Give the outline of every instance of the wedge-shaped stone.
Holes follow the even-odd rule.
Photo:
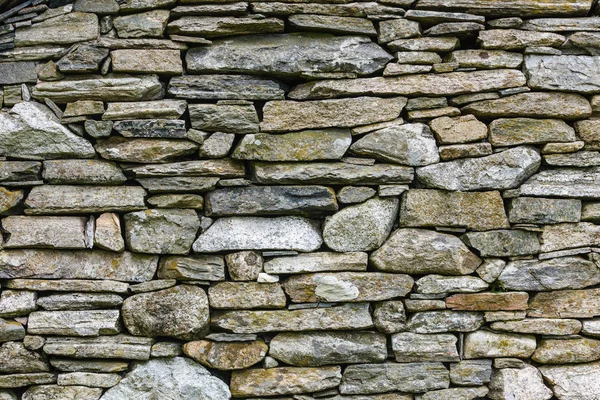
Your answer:
[[[462,0],[458,1],[452,0],[420,0],[417,4],[417,9],[454,10],[468,10],[473,13],[481,15],[500,16],[506,15],[523,17],[542,16],[561,16],[565,17],[569,16],[586,15],[589,10],[591,5],[588,0],[577,0],[573,1],[555,0],[545,1],[542,3],[536,0]]]
[[[59,60],[56,64],[61,73],[93,73],[97,72],[102,62],[106,59],[109,54],[109,50],[108,49],[85,45],[79,45]],[[56,80],[54,77],[47,80]]]
[[[318,252],[314,253],[300,254],[296,256],[276,257],[264,263],[264,271],[270,274],[299,274],[313,272],[342,271],[366,271],[367,267],[368,255],[362,252],[336,253],[332,252]]]
[[[169,81],[168,93],[178,98],[208,100],[283,100],[285,96],[284,86],[276,81],[266,78],[247,75],[222,75],[217,74],[199,76],[191,75],[174,77]]]
[[[76,292],[110,292],[123,294],[127,294],[129,286],[128,283],[108,280],[76,280],[66,279],[56,280],[34,279],[12,279],[6,282],[6,287],[13,289],[40,291]]]
[[[582,325],[580,321],[573,319],[554,319],[532,318],[516,321],[503,321],[493,322],[490,326],[493,330],[510,332],[549,335],[574,335],[580,332]],[[559,361],[558,363],[563,363]]]
[[[218,189],[207,194],[205,208],[207,216],[244,215],[292,215],[296,214],[303,215],[330,213],[334,212],[338,209],[334,191],[329,188],[321,186],[251,186],[247,187],[237,187]]]
[[[600,340],[582,337],[565,339],[545,339],[541,341],[531,359],[541,364],[558,364],[581,363],[595,361],[600,359]]]
[[[222,256],[202,255],[194,255],[196,256],[186,257],[173,256],[161,258],[159,266],[158,275],[159,278],[184,280],[220,281],[225,280],[225,265]]]
[[[68,293],[66,294],[54,294],[39,298],[37,304],[45,310],[82,310],[106,308],[118,306],[122,305],[123,299],[121,296],[115,294],[99,293]]]
[[[600,198],[600,167],[593,167],[588,169],[566,168],[559,168],[548,171],[542,171],[533,176],[522,185],[519,189],[521,195],[538,196],[573,197],[596,199]]]
[[[155,118],[162,119],[178,119],[186,111],[187,103],[182,100],[163,99],[163,100],[144,102],[118,102],[108,103],[107,109],[102,116],[102,120],[120,120],[143,119],[151,119]]]
[[[167,29],[170,34],[176,34],[194,36],[199,36],[205,38],[211,38],[242,35],[277,33],[283,33],[285,25],[284,21],[276,18],[263,18],[220,16],[222,17],[211,16],[185,16],[174,21],[170,22]],[[225,42],[224,46],[232,46],[231,42]],[[242,52],[244,47],[239,47]],[[191,56],[188,60],[194,60]],[[260,48],[259,51],[264,49]],[[197,68],[203,68],[202,66]]]
[[[476,141],[484,139],[488,136],[488,127],[471,115],[462,116],[453,118],[449,117],[442,117],[432,120],[429,124],[437,139],[442,144],[464,143]]]
[[[485,322],[482,313],[459,311],[444,310],[440,311],[432,311],[418,312],[414,314],[409,318],[407,326],[411,332],[420,333],[466,332],[470,332],[479,329]]]
[[[352,142],[350,131],[343,129],[324,129],[322,130],[309,130],[284,134],[270,134],[262,133],[245,135],[232,154],[232,158],[246,160],[279,161],[291,161],[336,160],[342,158]]]
[[[234,282],[222,282],[210,287],[208,292],[210,307],[217,309],[246,309],[259,308],[263,309],[276,308],[285,308],[287,299],[279,283]]]
[[[150,73],[164,75],[177,75],[183,73],[183,68],[181,56],[179,50],[165,50],[143,49],[119,49],[111,52],[112,66],[112,70],[117,73]]]
[[[456,50],[449,54],[445,61],[458,63],[459,67],[464,68],[492,69],[501,68],[519,68],[523,60],[523,55],[519,53],[509,52],[498,50]]]
[[[583,97],[576,94],[558,93],[532,92],[518,94],[493,100],[486,100],[472,103],[462,109],[463,113],[471,113],[479,117],[489,118],[508,117],[556,118],[569,120],[587,118],[591,113],[591,107],[588,101]]]
[[[393,57],[368,38],[359,36],[336,36],[325,34],[304,34],[258,35],[239,36],[235,38],[215,41],[209,47],[195,47],[186,53],[187,70],[192,73],[241,73],[268,74],[278,76],[297,76],[303,73],[331,73],[340,72],[367,75],[381,70]]]
[[[569,55],[557,56],[533,55],[526,55],[525,60],[524,70],[528,80],[528,86],[534,89],[577,92],[588,94],[600,93],[600,57],[594,56]]]
[[[432,335],[418,334],[407,332],[393,334],[391,338],[392,347],[397,362],[405,363],[408,362],[425,362],[429,361],[448,362],[454,362],[459,361],[457,345],[458,338],[451,334],[442,334]]]
[[[206,340],[187,342],[183,347],[183,352],[190,357],[207,367],[225,371],[243,369],[247,368],[263,360],[269,348],[265,343],[259,340],[248,342],[214,342]]]
[[[27,209],[26,214],[73,214],[106,212],[110,211],[123,212],[145,209],[144,197],[146,193],[141,187],[129,186],[114,187],[104,186],[71,186],[63,185],[59,186],[46,185],[33,187],[25,203]]]
[[[102,394],[102,388],[98,388],[88,387],[81,385],[64,386],[58,385],[39,385],[30,387],[23,395],[23,400],[54,399],[73,400],[80,399],[99,400]]]
[[[542,244],[541,248],[542,252],[550,252],[564,249],[588,246],[600,246],[600,225],[596,225],[588,222],[581,222],[581,223],[550,225],[545,226],[540,239]]]
[[[2,219],[2,228],[9,236],[4,244],[4,248],[28,248],[35,247],[39,248],[74,249],[83,249],[87,248],[85,235],[85,229],[88,218],[82,217],[44,217],[22,216],[10,216]]]
[[[147,336],[151,337],[164,336],[173,337],[182,340],[194,340],[205,336],[208,330],[209,316],[209,308],[207,295],[202,288],[189,285],[180,285],[168,289],[152,292],[137,294],[126,299],[121,309],[125,325],[130,333],[137,336]]]
[[[0,279],[25,278],[64,279],[108,279],[133,282],[140,282],[151,280],[157,267],[158,257],[131,253],[116,253],[97,250],[82,251],[40,250],[2,250],[0,254]]]
[[[98,18],[95,14],[76,12],[72,12],[67,14],[46,20],[28,27],[23,27],[15,32],[15,45],[20,47],[44,44],[69,44],[96,39],[99,34],[99,25]]]
[[[581,151],[567,154],[548,154],[543,157],[546,164],[553,166],[580,167],[591,167],[600,165],[600,153],[595,151]]]
[[[522,29],[537,31],[561,32],[566,31],[568,32],[573,31],[600,31],[600,21],[594,17],[583,17],[581,18],[541,18],[529,20],[520,27]]]
[[[488,156],[476,158],[470,158],[431,165],[416,169],[417,178],[422,186],[455,191],[494,190],[503,190],[517,187],[538,170],[541,163],[541,156],[534,148],[526,147],[518,147]]]
[[[489,385],[490,391],[488,395],[491,400],[503,400],[509,398],[545,400],[552,398],[553,392],[545,385],[541,375],[537,368],[528,364],[525,364],[518,368],[504,368],[495,370]]]
[[[558,399],[563,400],[578,400],[588,398],[593,398],[600,390],[600,362],[589,363],[577,365],[564,365],[542,366],[538,369],[552,388]]]
[[[289,278],[283,284],[285,291],[292,301],[298,303],[321,302],[351,302],[380,301],[405,296],[411,289],[413,285],[413,280],[410,276],[401,274],[390,274],[371,272],[338,272],[336,273],[321,273],[297,275]]]
[[[269,355],[274,358],[289,365],[303,367],[314,367],[335,364],[350,364],[375,362],[383,362],[387,357],[386,339],[384,335],[376,332],[309,332],[307,333],[280,333],[273,338],[270,343]]]
[[[417,51],[438,52],[447,53],[459,47],[460,43],[459,39],[455,37],[449,36],[447,37],[423,37],[395,40],[387,44],[387,47],[394,51]]]
[[[340,388],[341,394],[371,394],[397,391],[413,393],[418,393],[447,388],[450,384],[448,371],[442,363],[424,363],[394,363],[351,365],[345,369]]]
[[[359,18],[331,16],[329,15],[303,15],[290,15],[288,19],[291,28],[300,31],[313,31],[330,32],[336,34],[357,34],[371,36],[377,35],[373,22],[367,19]]]
[[[50,366],[44,357],[40,354],[36,352],[27,350],[21,342],[5,342],[0,347],[0,371],[2,374],[19,373],[45,372],[50,370]]]
[[[600,270],[596,264],[580,257],[564,257],[540,261],[536,260],[522,260],[509,262],[503,270],[498,279],[499,284],[506,290],[543,291],[565,289],[579,289],[595,285],[600,283]]]
[[[139,138],[129,139],[115,136],[108,139],[102,139],[97,141],[95,147],[97,152],[105,159],[124,162],[143,163],[159,163],[173,161],[178,159],[183,156],[193,153],[198,149],[198,145],[191,141],[171,139],[161,139]]]
[[[22,190],[16,190],[12,191],[7,189],[3,187],[0,187],[0,214],[3,215],[12,214],[16,211],[16,207],[20,205],[25,196],[24,191]]]
[[[202,233],[194,243],[193,248],[195,252],[216,252],[228,250],[244,250],[248,249],[261,250],[293,250],[307,252],[316,250],[323,244],[320,231],[311,220],[300,217],[285,216],[274,218],[252,217],[234,217],[220,218],[206,231]]]
[[[527,358],[531,356],[536,348],[536,338],[532,335],[522,335],[503,333],[496,333],[484,330],[480,330],[466,335],[464,345],[464,358],[468,359],[479,358],[504,357]]]
[[[120,314],[119,310],[87,310],[83,311],[38,311],[32,312],[29,316],[27,329],[29,334],[70,336],[93,336],[117,334],[121,331],[121,327],[119,318]]]
[[[170,13],[168,10],[156,10],[147,12],[122,16],[115,18],[113,24],[120,38],[156,37],[161,38],[168,22]]]
[[[259,121],[255,108],[252,103],[232,104],[221,102],[215,104],[191,104],[188,106],[192,127],[198,129],[209,131],[220,131],[243,134],[246,133],[256,133],[260,130],[258,125]]]
[[[136,179],[140,184],[151,193],[201,193],[214,190],[219,179],[220,178],[206,177],[188,177],[184,176],[180,177],[174,176],[173,177],[157,178],[152,178]]]
[[[399,97],[386,99],[373,97],[358,97],[354,98],[305,102],[289,101],[273,101],[266,103],[263,109],[263,120],[261,124],[261,132],[275,132],[294,131],[313,128],[346,127],[352,127],[388,121],[397,119],[407,102],[407,98]]]
[[[449,192],[437,190],[411,189],[404,194],[400,210],[400,226],[429,227],[445,226],[450,227],[464,227],[474,230],[484,230],[508,228],[509,224],[504,210],[504,206],[499,192]]]
[[[435,139],[428,126],[424,124],[416,123],[418,124],[407,124],[386,128],[369,133],[354,143],[350,148],[351,151],[359,155],[370,156],[380,160],[412,166],[423,166],[439,162],[439,157],[438,150]]]
[[[10,111],[6,110],[0,111],[0,126],[4,127],[0,133],[0,155],[21,158],[43,159],[52,158],[90,158],[94,156],[93,147],[88,141],[76,135],[60,123],[59,119],[55,115],[48,107],[36,102],[19,102]]]
[[[460,294],[454,295],[446,298],[446,307],[455,310],[478,311],[503,311],[526,310],[528,305],[528,294],[521,292],[508,292],[506,293],[486,293]]]
[[[591,318],[600,314],[600,289],[587,289],[585,290],[563,290],[536,294],[530,302],[528,316],[539,318]]]
[[[308,393],[322,391],[336,387],[340,384],[341,378],[341,368],[338,366],[310,368],[282,367],[266,369],[249,369],[242,371],[236,371],[232,373],[230,386],[231,392],[234,397],[260,396],[267,396]]]
[[[479,32],[479,39],[482,48],[487,49],[517,50],[529,47],[558,47],[564,43],[567,37],[553,33],[536,32],[514,29],[492,29]]]
[[[188,254],[200,227],[200,221],[197,214],[194,210],[186,209],[154,209],[150,210],[130,213],[124,215],[125,229],[125,240],[128,248],[134,252],[160,254]]]
[[[125,137],[140,137],[163,138],[185,138],[187,134],[185,125],[185,121],[181,120],[149,119],[142,120],[126,120],[114,122],[113,129],[121,135]]]
[[[95,246],[101,249],[122,252],[125,248],[125,244],[121,232],[121,223],[118,215],[114,213],[102,213],[95,221],[94,236],[93,238]]]
[[[383,184],[405,184],[413,181],[413,168],[389,164],[359,165],[339,162],[335,163],[314,162],[310,163],[277,163],[253,162],[252,167],[255,181],[262,184],[327,184],[331,185],[356,184],[374,185]]]
[[[541,144],[553,142],[570,142],[578,140],[574,130],[562,120],[552,119],[514,118],[509,119],[502,119],[493,120],[489,126],[490,136],[490,142],[495,146],[511,146],[525,144]]]
[[[429,273],[455,275],[472,274],[482,261],[474,254],[455,236],[422,229],[400,229],[395,231],[383,245],[371,255],[370,261],[378,270],[398,273],[417,274],[425,274]]]
[[[5,320],[0,317],[0,342],[4,342],[19,341],[24,339],[26,335],[25,329],[23,325],[16,321]]]
[[[143,360],[149,360],[151,346],[154,340],[150,338],[124,335],[113,335],[111,336],[102,336],[89,338],[55,337],[48,337],[43,348],[44,353],[57,356],[63,356],[71,358],[97,358]]]
[[[49,160],[44,162],[43,178],[51,184],[60,184],[119,185],[124,183],[126,179],[121,170],[115,163],[99,160]]]
[[[348,304],[335,307],[292,310],[252,311],[231,311],[214,313],[211,319],[211,324],[215,327],[231,331],[235,333],[284,332],[335,330],[351,330],[369,328],[373,326],[368,303]]]
[[[424,74],[385,78],[380,77],[370,78],[314,81],[296,86],[288,95],[292,99],[300,100],[307,99],[332,98],[337,97],[366,94],[396,96],[400,95],[423,96],[453,96],[463,94],[482,92],[522,86],[526,83],[525,77],[519,70],[501,69],[493,70],[466,72],[453,72],[441,74]]]
[[[480,256],[485,257],[507,257],[537,254],[540,249],[537,233],[528,231],[516,230],[495,230],[483,232],[470,232],[462,236],[462,240],[469,246],[479,251]]]
[[[47,98],[58,103],[66,103],[81,100],[122,101],[135,101],[154,100],[162,97],[164,89],[159,80],[157,75],[139,75],[133,76],[121,74],[111,74],[104,76],[93,75],[80,77],[74,76],[59,81],[49,82],[39,82],[33,90],[33,97],[41,99]]]

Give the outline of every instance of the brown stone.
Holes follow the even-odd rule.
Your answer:
[[[459,294],[451,296],[446,299],[446,307],[455,310],[482,311],[492,311],[527,310],[528,294],[523,292],[508,292],[506,293],[483,293]]]
[[[183,346],[183,352],[190,357],[207,367],[222,370],[235,370],[247,368],[261,361],[265,356],[268,350],[268,346],[263,342],[258,340],[250,342],[214,342],[206,340],[200,340],[187,343]]]

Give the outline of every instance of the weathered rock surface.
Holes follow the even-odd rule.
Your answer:
[[[514,29],[494,29],[480,32],[478,39],[480,40],[482,48],[487,49],[519,50],[529,47],[559,47],[566,39],[564,36],[553,33],[539,32],[530,32]]]
[[[37,305],[46,310],[78,310],[97,309],[113,307],[121,305],[123,301],[122,297],[116,294],[100,293],[67,293],[65,294],[52,294],[48,296],[40,297],[37,301]],[[34,293],[32,292],[21,292],[24,293]]]
[[[483,291],[488,288],[488,284],[480,278],[471,276],[458,276],[426,275],[416,281],[416,292],[424,294],[437,294],[452,293],[456,292],[461,293],[471,293]]]
[[[235,370],[248,368],[264,359],[269,348],[263,341],[239,342],[214,342],[206,340],[187,342],[183,347],[183,352],[187,355],[206,367],[213,368],[220,370]]]
[[[537,233],[533,232],[518,230],[494,230],[483,232],[470,232],[463,235],[461,239],[470,247],[475,248],[482,257],[507,257],[537,254],[540,250],[540,245],[538,239]]]
[[[594,224],[589,222],[582,222],[578,223],[568,223],[553,225],[545,225],[540,238],[542,245],[541,250],[545,252],[550,252],[565,249],[587,246],[597,246],[600,242],[600,226]]]
[[[205,38],[211,38],[242,35],[277,33],[283,33],[284,29],[284,21],[276,18],[231,17],[197,16],[184,16],[168,24],[168,32],[171,34],[177,34],[195,36],[199,36]],[[206,61],[191,59],[193,63],[198,61],[199,65],[193,67],[199,69],[216,68],[210,64],[206,66]],[[222,46],[231,46],[242,51],[246,48],[239,45],[236,46],[230,42],[225,42]],[[233,50],[226,47],[220,51],[226,52]],[[264,51],[263,47],[258,49]],[[234,54],[238,55],[237,50]],[[256,38],[260,40],[261,36]],[[206,54],[202,52],[201,55]]]
[[[453,118],[449,117],[441,117],[430,121],[430,126],[438,141],[443,144],[465,143],[480,140],[486,138],[488,134],[488,130],[486,125],[471,115],[462,116]]]
[[[119,333],[121,330],[119,318],[120,314],[119,310],[88,310],[84,311],[37,311],[30,314],[28,320],[28,334],[72,336],[89,336],[110,335]]]
[[[0,347],[0,359],[2,362],[0,365],[0,371],[2,374],[21,373],[26,373],[45,372],[50,370],[49,364],[43,356],[39,353],[27,350],[21,342],[5,342]]]
[[[406,362],[425,362],[429,361],[448,362],[460,361],[456,344],[458,340],[456,336],[449,334],[426,335],[407,332],[392,334],[392,347],[397,362],[405,363]]]
[[[263,309],[276,308],[284,308],[286,305],[286,298],[284,292],[279,283],[234,282],[222,282],[210,287],[208,293],[210,306],[216,309],[246,309],[259,308]]]
[[[487,293],[464,294],[458,294],[446,298],[446,307],[455,310],[480,311],[518,310],[523,310],[527,309],[528,303],[528,294],[521,292],[491,293]]]
[[[162,100],[143,102],[114,102],[108,103],[107,109],[102,116],[102,120],[116,120],[147,119],[177,119],[184,113],[187,107],[187,103],[182,100],[163,99]]]
[[[509,398],[530,399],[535,399],[546,400],[551,398],[553,394],[551,390],[545,386],[540,372],[533,366],[526,364],[521,368],[505,368],[494,371],[489,387],[490,391],[488,395],[492,400],[501,400]]]
[[[221,256],[198,255],[194,256],[188,257],[171,256],[162,258],[159,264],[158,276],[161,278],[168,278],[182,280],[194,280],[217,281],[224,280],[225,275],[224,268],[224,262]]]
[[[115,163],[99,160],[48,160],[44,162],[44,169],[41,176],[51,184],[79,184],[102,185],[119,185],[125,182],[126,178],[121,170]]]
[[[175,75],[183,73],[182,59],[179,50],[120,49],[111,52],[112,68],[115,73],[150,73],[162,75]]]
[[[511,0],[498,2],[497,0],[463,0],[459,2],[444,0],[419,0],[416,8],[433,9],[446,11],[459,10],[471,10],[474,14],[497,16],[508,15],[524,17],[534,17],[539,15],[556,16],[560,16],[565,17],[570,16],[585,15],[589,10],[589,2],[582,0],[577,0],[572,2],[566,3],[562,0],[553,0],[545,2],[541,4],[535,0]],[[504,8],[497,8],[501,5]]]
[[[539,144],[553,142],[571,142],[577,140],[574,129],[561,120],[553,119],[513,118],[509,119],[501,118],[493,121],[490,125],[490,141],[495,146],[509,146],[525,144]]]
[[[598,340],[582,337],[576,337],[568,339],[545,339],[541,340],[535,352],[532,356],[533,361],[543,364],[561,364],[590,362],[600,359],[600,341]]]
[[[537,196],[566,197],[568,196],[593,199],[600,198],[600,191],[597,183],[600,179],[600,168],[596,167],[586,169],[568,168],[560,168],[549,171],[542,171],[533,176],[518,189],[522,195]]]
[[[113,124],[113,129],[121,135],[125,137],[147,137],[170,138],[185,138],[186,136],[185,121],[177,120],[155,119],[148,119],[144,120],[128,120],[118,121]]]
[[[522,335],[502,333],[497,333],[481,330],[466,335],[464,345],[464,357],[468,359],[476,358],[497,357],[504,357],[527,358],[531,356],[536,348],[536,340],[534,335]]]
[[[264,271],[271,274],[297,274],[313,272],[342,271],[366,271],[368,258],[367,254],[362,252],[337,253],[331,252],[318,252],[314,253],[300,254],[296,256],[278,257],[272,259],[264,263]]]
[[[283,100],[284,96],[284,92],[280,83],[270,79],[248,75],[232,75],[219,74],[217,75],[211,75],[197,76],[191,75],[174,77],[169,81],[168,93],[176,97],[188,99],[225,100]]]
[[[577,400],[583,398],[592,398],[597,394],[600,387],[600,382],[598,379],[600,372],[600,362],[575,365],[568,365],[542,366],[539,370],[552,388],[558,399],[563,400]]]
[[[598,74],[598,68],[600,65],[600,58],[592,56],[569,55],[559,56],[527,55],[525,58],[524,70],[528,78],[528,86],[535,89],[578,92],[581,93],[596,93],[600,92],[600,74]]]
[[[539,293],[534,296],[530,302],[528,316],[539,318],[591,318],[600,314],[597,307],[600,307],[600,290],[596,289],[586,289],[584,290],[565,290]]]
[[[192,104],[188,105],[192,127],[198,129],[212,132],[219,131],[243,134],[252,133],[256,133],[260,130],[258,125],[259,121],[255,108],[252,103],[248,102],[229,104],[231,103],[221,101],[216,104]]]
[[[32,26],[17,30],[15,36],[15,44],[18,46],[28,46],[44,44],[69,44],[96,39],[99,33],[99,23],[96,14],[77,12],[67,14],[46,20]]]
[[[139,337],[124,335],[112,335],[87,338],[69,337],[48,337],[43,348],[44,353],[51,355],[63,356],[71,358],[87,358],[141,360],[148,360],[150,356],[150,351],[153,340],[149,338]]]
[[[43,399],[56,400],[60,399],[69,400],[76,400],[82,398],[93,400],[98,400],[102,394],[102,388],[94,388],[77,385],[70,386],[50,385],[39,385],[30,387],[23,395],[23,400],[39,400]]]
[[[87,249],[85,234],[85,229],[88,218],[82,217],[46,217],[24,216],[10,216],[2,219],[2,229],[10,235],[3,245],[4,248],[44,248],[67,249]]]
[[[171,139],[163,139],[141,138],[128,139],[122,137],[114,136],[108,139],[101,139],[96,142],[95,150],[105,159],[123,162],[144,163],[162,163],[176,160],[183,156],[193,153],[197,150],[198,145],[190,141]]]
[[[36,292],[30,291],[20,291],[8,290],[4,289],[0,294],[0,317],[12,317],[26,315],[37,309],[36,301],[38,296]]]
[[[114,19],[113,24],[120,38],[162,37],[164,31],[166,27],[169,17],[169,11],[165,10],[155,10],[131,15],[120,16]]]
[[[520,197],[511,200],[510,204],[508,207],[509,221],[512,223],[521,223],[552,224],[566,222],[579,222],[582,209],[581,201],[573,199],[555,199],[527,197]]]
[[[484,319],[482,313],[460,311],[443,310],[439,311],[428,311],[415,313],[409,319],[407,325],[409,331],[417,333],[431,333],[456,332],[470,332],[475,331],[481,327],[484,323]]]
[[[125,248],[124,240],[121,234],[121,223],[118,215],[114,213],[102,213],[95,221],[94,244],[101,249],[119,252],[123,251]]]
[[[498,331],[551,335],[576,335],[581,329],[583,324],[579,321],[574,319],[555,319],[534,318],[515,321],[500,321],[491,323],[491,328]]]

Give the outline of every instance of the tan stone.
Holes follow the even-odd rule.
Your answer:
[[[446,307],[456,310],[481,311],[517,310],[527,310],[528,294],[523,292],[508,292],[506,293],[484,293],[458,294],[451,296],[446,299]]]
[[[206,340],[187,342],[183,347],[183,352],[187,355],[200,363],[210,368],[221,370],[235,370],[247,368],[261,361],[265,356],[268,350],[268,346],[263,341],[243,342],[214,342]]]

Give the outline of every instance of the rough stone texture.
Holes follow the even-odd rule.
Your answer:
[[[540,249],[537,233],[528,231],[510,230],[496,230],[484,232],[471,232],[462,236],[462,239],[468,246],[476,249],[481,257],[505,257],[529,255],[538,253]]]
[[[430,126],[435,135],[437,140],[442,144],[466,143],[475,141],[486,138],[488,134],[488,130],[484,123],[480,122],[473,115],[468,115],[464,116],[452,118],[450,117],[441,117],[430,121]]]
[[[456,344],[458,340],[456,336],[449,334],[425,335],[406,332],[407,333],[397,333],[392,336],[392,348],[397,361],[402,363],[407,362],[413,362],[436,361],[449,362],[460,361]]]
[[[90,13],[75,12],[42,21],[38,24],[22,29],[18,29],[15,35],[15,44],[22,46],[28,46],[44,44],[68,44],[97,39],[99,28],[98,16]]]
[[[235,370],[247,368],[261,361],[265,356],[269,347],[261,341],[241,342],[214,342],[206,340],[187,342],[183,347],[184,353],[206,367],[213,368],[220,370]]]
[[[85,311],[37,311],[30,314],[28,320],[28,334],[72,336],[94,336],[115,334],[121,332],[119,319],[120,313],[118,310],[87,310]]]
[[[73,249],[86,249],[85,227],[88,219],[84,217],[46,217],[24,216],[10,216],[2,219],[2,228],[10,237],[5,241],[4,248],[36,248]]]
[[[525,144],[539,144],[553,142],[569,142],[577,140],[574,130],[562,120],[550,119],[516,118],[502,118],[493,121],[490,125],[490,140],[493,145],[498,146],[509,146]]]
[[[286,298],[284,292],[278,283],[235,282],[222,282],[210,287],[208,293],[210,306],[215,309],[245,309],[260,308],[264,309],[273,308],[284,308],[286,304]]]
[[[597,72],[600,61],[598,57],[586,56],[555,56],[529,55],[525,57],[525,72],[528,78],[528,86],[535,89],[540,89],[560,91],[572,91],[582,93],[598,93],[600,89],[600,76]]]
[[[582,212],[582,205],[580,200],[570,199],[556,199],[524,197],[512,199],[508,208],[509,220],[512,223],[527,223],[550,224],[569,222],[579,222],[580,216]]]
[[[264,268],[265,272],[273,274],[297,274],[315,272],[340,271],[366,271],[368,258],[367,254],[362,252],[337,253],[331,252],[319,252],[315,253],[300,254],[296,256],[278,257],[271,259],[264,264]]]
[[[584,398],[592,398],[596,396],[599,385],[598,376],[600,369],[600,362],[575,365],[568,365],[544,366],[540,367],[540,371],[560,400],[574,400]]]
[[[525,365],[522,369],[510,368],[506,368],[495,371],[489,386],[490,391],[488,395],[492,400],[502,400],[507,398],[534,399],[546,400],[552,398],[552,392],[549,388],[545,386],[540,372],[534,367],[530,365]]]
[[[195,76],[191,75],[173,77],[169,82],[168,92],[178,98],[193,99],[201,99],[250,100],[282,100],[284,97],[284,92],[277,81],[261,77],[257,77],[248,75],[235,75],[218,74],[214,75]]]
[[[527,358],[531,356],[536,348],[536,340],[534,335],[523,335],[499,333],[495,333],[481,330],[466,335],[464,345],[464,357],[468,359],[476,358],[497,357],[506,357]]]

